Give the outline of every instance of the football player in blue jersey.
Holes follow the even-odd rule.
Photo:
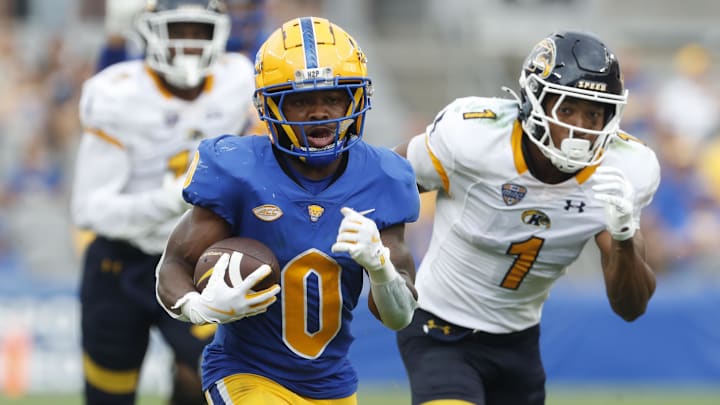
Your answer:
[[[409,323],[416,304],[413,259],[403,238],[405,223],[416,220],[419,212],[419,196],[410,163],[388,149],[373,147],[362,140],[366,111],[370,108],[371,82],[367,75],[366,58],[355,40],[338,26],[322,18],[304,17],[285,22],[262,46],[256,58],[256,106],[269,131],[270,137],[220,136],[202,143],[186,178],[183,196],[194,207],[182,218],[171,235],[157,273],[157,298],[173,317],[197,324],[220,323],[213,342],[205,348],[202,365],[204,394],[210,404],[356,404],[357,376],[347,357],[353,338],[351,328],[352,312],[360,300],[364,271],[370,279],[369,306],[374,315],[389,328],[399,331]],[[226,272],[239,272],[240,254],[221,255],[203,292],[197,291],[193,283],[194,266],[202,253],[214,242],[233,236],[252,237],[272,248],[282,268],[279,283],[261,291],[252,291],[253,285],[272,270],[263,264],[237,286],[230,287],[223,281]]]

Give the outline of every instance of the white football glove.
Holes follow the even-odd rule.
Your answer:
[[[599,166],[592,178],[597,182],[591,189],[595,192],[594,197],[604,203],[607,223],[607,228],[613,239],[623,241],[633,237],[639,226],[634,214],[635,211],[634,200],[635,193],[632,185],[627,179],[622,171],[613,167]]]
[[[175,177],[175,175],[171,173],[167,173],[164,177],[162,186],[157,195],[158,200],[158,204],[174,214],[184,213],[188,209],[193,206],[185,201],[182,195],[182,191],[184,187],[185,176]]]
[[[108,35],[125,36],[133,29],[134,19],[144,8],[147,0],[106,0],[105,7],[105,30]]]
[[[339,227],[337,238],[331,249],[335,253],[346,252],[359,264],[368,270],[372,282],[384,282],[390,280],[377,280],[383,274],[389,277],[397,274],[392,266],[392,273],[389,273],[390,261],[389,249],[383,245],[375,222],[350,208],[344,206],[340,212],[345,216]]]
[[[375,303],[383,323],[393,330],[399,330],[407,326],[411,321],[413,312],[417,305],[415,298],[403,279],[396,270],[390,259],[389,249],[383,245],[375,222],[350,208],[344,207],[340,210],[344,216],[339,228],[337,239],[330,250],[335,253],[346,252],[360,265],[366,269],[371,283],[371,289]]]
[[[266,311],[268,307],[276,301],[280,288],[278,284],[259,292],[255,292],[251,289],[272,271],[268,265],[262,265],[238,284],[233,287],[227,285],[224,279],[228,270],[239,275],[240,271],[239,267],[242,257],[241,253],[233,252],[232,255],[222,254],[215,265],[206,287],[201,294],[195,291],[187,293],[176,302],[172,309],[180,309],[183,315],[191,322],[195,324],[204,324],[209,323],[220,324],[236,321],[246,317],[257,315]]]

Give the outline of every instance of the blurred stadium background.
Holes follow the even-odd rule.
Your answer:
[[[500,85],[516,88],[521,60],[538,40],[555,30],[578,28],[596,32],[619,54],[630,96],[622,127],[654,147],[661,161],[663,181],[655,200],[642,217],[650,258],[658,274],[658,288],[645,316],[629,325],[612,314],[605,297],[595,252],[590,247],[554,289],[545,309],[542,330],[542,349],[548,376],[549,404],[720,404],[720,80],[720,4],[715,0],[378,0],[267,0],[269,26],[303,14],[328,17],[353,33],[368,55],[376,92],[366,134],[368,142],[391,146],[422,130],[440,108],[456,97],[471,95],[502,96]],[[75,149],[79,135],[77,104],[81,82],[91,75],[103,38],[104,0],[0,0],[0,297],[0,404],[79,403],[82,384],[77,293],[82,236],[73,230],[68,217],[68,195]],[[354,328],[357,339],[351,352],[361,379],[361,404],[408,404],[407,383],[391,333],[372,320],[362,304]],[[160,338],[154,336],[142,377],[143,404],[153,404],[168,388],[168,352]],[[422,219],[410,228],[409,236],[416,256],[422,255],[431,225],[432,203],[425,201]]]

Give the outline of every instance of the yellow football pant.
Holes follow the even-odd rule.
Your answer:
[[[250,374],[237,374],[225,378],[217,383],[214,388],[218,390],[223,402],[219,403],[213,401],[209,392],[205,392],[206,399],[209,405],[232,405],[236,404],[249,405],[357,405],[357,393],[342,399],[314,399],[303,397],[264,377]]]

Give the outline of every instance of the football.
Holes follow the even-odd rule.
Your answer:
[[[194,272],[194,283],[198,291],[203,291],[212,273],[212,268],[223,253],[229,253],[238,252],[243,254],[239,269],[240,274],[233,273],[229,267],[225,277],[225,282],[232,287],[250,274],[263,264],[270,265],[272,272],[267,277],[259,281],[252,290],[259,291],[278,283],[280,278],[280,266],[276,257],[270,248],[261,242],[254,239],[242,237],[232,237],[214,243],[203,253],[196,264]]]

